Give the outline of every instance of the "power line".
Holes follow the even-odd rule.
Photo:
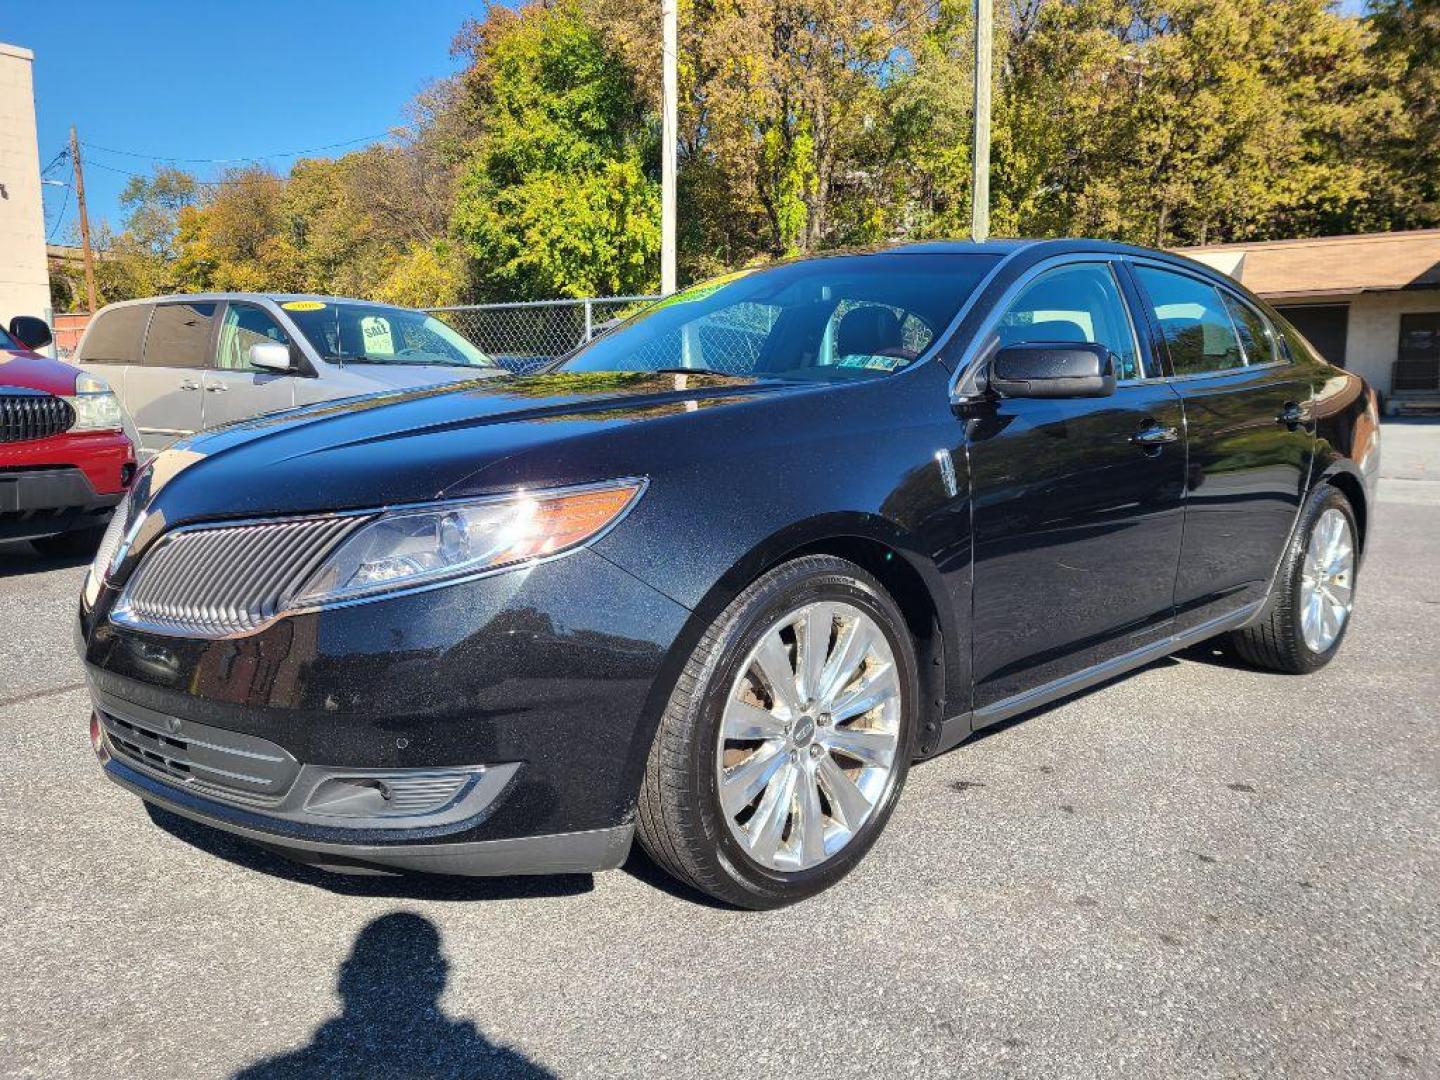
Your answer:
[[[125,176],[147,180],[153,179],[153,174],[140,173],[95,161],[91,161],[87,164],[92,168],[98,168]],[[192,182],[198,186],[211,187],[222,187],[242,185],[251,182],[253,178],[213,181],[202,180],[191,177]],[[266,178],[278,183],[288,183],[290,178],[272,175]]]
[[[41,171],[42,178],[66,159],[69,153],[68,146],[61,149]]]
[[[161,161],[201,164],[230,164],[259,161],[274,158],[298,157],[326,150],[335,149],[390,137],[392,133],[388,130],[381,133],[295,151],[287,151],[241,157],[220,158],[182,157],[170,155],[158,155],[106,147],[86,141],[83,145],[88,149],[129,157]]]
[[[53,240],[63,222],[68,207],[71,185],[65,183],[61,207],[59,213],[46,238],[47,243]]]

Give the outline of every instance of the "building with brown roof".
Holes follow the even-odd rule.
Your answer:
[[[1327,359],[1362,374],[1378,389],[1389,406],[1440,404],[1440,229],[1187,248],[1179,252],[1230,274],[1282,312]]]

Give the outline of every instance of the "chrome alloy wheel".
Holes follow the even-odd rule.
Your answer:
[[[1313,527],[1302,570],[1301,591],[1301,629],[1305,643],[1314,653],[1324,653],[1335,643],[1353,607],[1354,571],[1354,545],[1349,522],[1342,511],[1333,507],[1324,511]]]
[[[716,772],[723,815],[733,837],[757,863],[775,870],[793,871],[813,868],[842,850],[859,831],[886,795],[899,746],[902,702],[900,677],[891,645],[876,621],[855,605],[826,601],[803,605],[769,626],[746,658],[727,695],[718,738]]]

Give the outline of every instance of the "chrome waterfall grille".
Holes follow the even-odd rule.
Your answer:
[[[75,414],[69,403],[57,396],[21,388],[0,388],[0,444],[39,440],[61,434],[69,429],[75,421]]]
[[[165,536],[145,556],[124,589],[111,617],[115,622],[179,636],[221,638],[252,632],[284,612],[339,540],[368,519],[363,517],[328,517],[219,526],[186,527]]]
[[[98,578],[108,577],[113,570],[116,557],[130,523],[131,496],[126,495],[115,508],[110,522],[105,531],[92,563],[91,574]]]

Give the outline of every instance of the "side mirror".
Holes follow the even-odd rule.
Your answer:
[[[989,387],[1004,397],[1019,398],[1063,398],[1108,396],[1114,392],[1116,381],[1114,358],[1105,346],[1091,343],[1025,343],[1002,348],[991,362],[988,381]]]
[[[49,325],[41,318],[23,315],[12,317],[8,328],[9,334],[28,349],[36,350],[50,344],[53,339]]]
[[[289,373],[294,370],[289,346],[279,342],[260,342],[249,346],[248,359],[251,366],[270,371]]]

